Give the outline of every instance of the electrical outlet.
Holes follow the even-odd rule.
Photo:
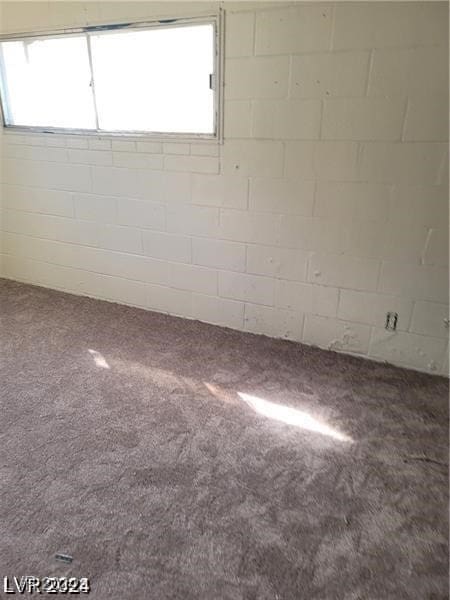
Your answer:
[[[394,312],[387,312],[386,317],[385,328],[386,330],[395,331],[397,328],[398,317],[398,313]]]

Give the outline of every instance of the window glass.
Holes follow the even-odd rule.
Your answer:
[[[1,47],[3,62],[3,93],[7,102],[6,115],[7,124],[15,125],[32,126],[95,129],[96,125],[93,97],[90,85],[91,77],[86,37],[82,35],[57,38],[31,39],[20,41],[2,42]]]
[[[213,25],[199,25],[168,28],[156,28],[151,30],[92,35],[91,41],[95,88],[100,128],[108,130],[132,130],[161,132],[212,133],[214,129],[213,92],[210,88],[210,76],[213,72]]]

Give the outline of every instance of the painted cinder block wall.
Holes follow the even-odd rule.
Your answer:
[[[223,144],[4,133],[2,147],[2,275],[10,278],[272,336],[290,339],[435,373],[448,374],[448,226],[448,5],[436,2],[289,3],[225,3],[225,95]],[[169,15],[188,16],[220,7],[217,3],[28,3],[2,4],[1,31],[41,30]],[[397,333],[384,330],[386,311],[399,312]]]

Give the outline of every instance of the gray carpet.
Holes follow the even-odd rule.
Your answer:
[[[90,577],[92,599],[141,600],[363,600],[448,599],[448,526],[447,503],[448,459],[448,380],[283,341],[270,339],[0,279],[1,440],[0,445],[0,577],[68,575]],[[59,551],[74,556],[69,566],[54,559]]]

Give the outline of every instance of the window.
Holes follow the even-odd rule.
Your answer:
[[[2,38],[0,42],[0,81],[4,127],[32,128],[39,130],[72,130],[78,132],[172,135],[188,135],[214,138],[218,136],[218,44],[217,19],[203,19],[114,26],[89,27],[68,33],[48,34],[38,36]]]

